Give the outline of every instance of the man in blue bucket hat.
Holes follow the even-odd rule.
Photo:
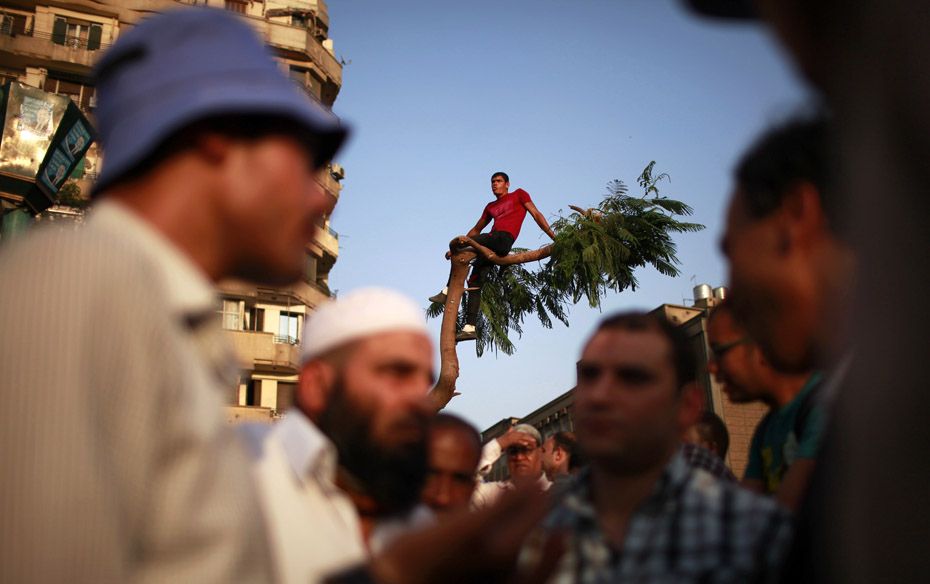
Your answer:
[[[93,194],[96,203],[83,229],[40,229],[0,252],[0,393],[6,405],[0,410],[0,542],[0,582],[259,582],[273,580],[267,545],[242,449],[222,419],[222,402],[236,384],[237,370],[216,319],[213,283],[225,277],[240,277],[271,285],[293,282],[301,275],[304,249],[328,203],[315,178],[343,142],[347,131],[330,112],[313,102],[279,71],[271,55],[246,23],[222,11],[187,8],[152,17],[122,36],[97,65],[98,129],[107,160]]]

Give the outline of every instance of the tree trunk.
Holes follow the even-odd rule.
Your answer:
[[[535,250],[500,257],[487,247],[482,246],[467,236],[460,236],[450,242],[451,263],[447,297],[443,314],[440,336],[440,372],[436,384],[430,393],[438,411],[444,408],[457,393],[455,389],[457,379],[459,375],[459,365],[455,340],[457,319],[471,260],[479,254],[496,265],[514,265],[543,259],[551,255],[552,248],[551,244]]]

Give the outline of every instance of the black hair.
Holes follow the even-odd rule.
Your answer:
[[[583,465],[582,457],[578,448],[575,433],[567,431],[559,431],[548,436],[547,438],[552,438],[555,446],[561,449],[568,454],[569,460],[569,472]]]
[[[494,173],[493,172],[491,179],[493,180],[495,177],[500,176],[503,178],[506,183],[510,183],[509,177],[506,172],[499,171]]]
[[[480,433],[474,426],[460,417],[453,414],[445,413],[439,413],[431,419],[430,426],[431,429],[443,428],[458,429],[464,432],[474,444],[476,451],[480,456],[483,446]]]
[[[728,430],[722,419],[716,413],[709,411],[704,411],[701,417],[695,425],[698,433],[702,441],[715,445],[715,451],[721,459],[724,459],[728,451],[730,439]]]
[[[603,319],[598,325],[596,332],[604,330],[620,330],[636,332],[656,331],[667,339],[671,347],[678,388],[683,388],[686,384],[696,381],[697,375],[697,362],[688,337],[681,328],[674,325],[664,318],[651,313],[633,311],[614,314]]]
[[[785,197],[794,185],[800,182],[808,182],[818,190],[824,211],[831,224],[835,226],[839,209],[834,199],[829,156],[829,147],[831,124],[829,117],[825,113],[819,112],[815,114],[796,117],[763,133],[742,157],[735,169],[735,179],[751,216],[758,218],[766,217],[781,206]]]

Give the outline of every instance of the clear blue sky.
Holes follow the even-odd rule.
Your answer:
[[[550,220],[569,205],[592,206],[602,198],[608,181],[618,178],[631,185],[650,159],[671,176],[661,194],[688,202],[706,231],[678,237],[681,276],[672,279],[651,271],[639,271],[640,289],[607,298],[603,313],[623,308],[651,308],[688,299],[695,283],[724,284],[727,268],[717,248],[733,163],[757,133],[795,111],[807,95],[771,39],[756,26],[713,23],[688,15],[677,0],[522,0],[457,2],[330,0],[331,33],[338,56],[347,62],[335,110],[356,132],[339,159],[346,169],[343,192],[331,225],[340,235],[340,257],[330,277],[331,288],[343,292],[374,283],[398,289],[423,302],[444,284],[449,266],[442,256],[450,239],[472,227],[491,196],[488,179],[496,169],[509,172],[512,188],[523,187]],[[513,356],[487,354],[478,360],[472,343],[460,345],[461,375],[449,411],[461,414],[482,429],[505,417],[524,415],[573,386],[574,365],[583,342],[602,314],[582,304],[572,309],[570,329],[558,324],[551,331],[529,322]],[[515,245],[533,248],[548,240],[529,219]],[[440,322],[430,321],[437,343]]]

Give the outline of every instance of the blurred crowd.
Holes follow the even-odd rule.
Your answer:
[[[930,520],[928,472],[918,458],[930,441],[922,420],[930,405],[916,371],[926,354],[926,314],[916,301],[927,270],[923,246],[928,158],[926,11],[900,1],[842,3],[829,0],[688,0],[687,9],[713,18],[763,21],[777,35],[793,62],[819,94],[820,104],[759,134],[736,165],[721,246],[729,264],[730,297],[709,316],[710,370],[733,403],[762,402],[769,409],[754,431],[745,475],[736,478],[724,462],[730,444],[725,424],[706,408],[694,355],[682,330],[652,313],[629,312],[605,316],[578,350],[573,431],[545,435],[523,423],[487,443],[469,423],[432,405],[434,351],[420,306],[390,289],[360,288],[318,308],[306,321],[293,407],[278,424],[229,426],[221,419],[222,397],[238,373],[215,316],[213,283],[229,276],[278,285],[300,277],[304,247],[328,203],[315,177],[337,151],[348,132],[332,114],[309,100],[282,74],[249,26],[222,12],[196,7],[153,16],[120,38],[96,67],[99,133],[108,158],[94,190],[94,212],[79,231],[37,230],[0,253],[0,361],[3,407],[0,411],[0,581],[5,582],[704,582],[900,582],[926,579]],[[507,480],[485,479],[500,457],[506,457]]]

